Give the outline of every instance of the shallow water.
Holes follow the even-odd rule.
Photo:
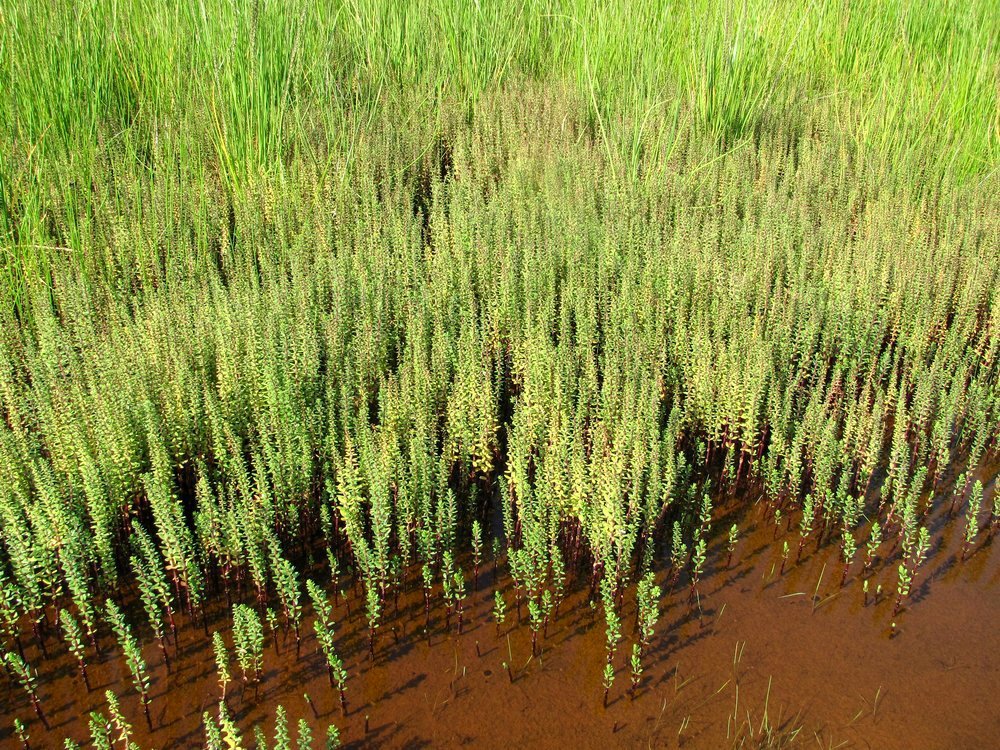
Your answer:
[[[578,575],[542,643],[542,656],[532,658],[526,606],[519,626],[510,580],[499,577],[508,602],[508,619],[498,635],[492,621],[493,565],[485,562],[475,591],[469,566],[464,633],[457,635],[455,615],[447,629],[441,599],[433,602],[429,633],[425,635],[424,605],[416,570],[411,570],[397,611],[390,600],[372,664],[362,598],[348,588],[351,616],[343,599],[335,609],[338,647],[348,669],[347,715],[343,717],[307,617],[302,627],[301,655],[296,660],[293,634],[267,644],[261,690],[241,689],[239,667],[233,662],[227,704],[252,747],[251,726],[262,722],[271,736],[276,705],[285,705],[293,732],[299,717],[308,720],[319,748],[329,723],[336,723],[347,747],[675,747],[694,748],[751,747],[770,730],[795,746],[833,748],[1000,748],[1000,721],[995,702],[1000,673],[1000,554],[984,533],[970,558],[960,562],[964,517],[949,521],[941,510],[929,523],[935,531],[931,556],[917,574],[909,606],[897,616],[898,634],[889,638],[897,562],[894,557],[876,563],[869,587],[884,586],[882,598],[865,606],[861,580],[863,548],[842,587],[839,545],[806,543],[800,563],[794,564],[798,527],[766,523],[759,505],[740,524],[756,529],[739,543],[729,569],[723,539],[717,539],[699,589],[702,617],[690,608],[685,578],[669,592],[668,570],[659,574],[667,589],[639,691],[630,697],[627,661],[635,619],[634,603],[627,596],[622,620],[625,639],[614,662],[618,670],[607,709],[603,708],[604,620],[600,609],[589,606],[588,575]],[[58,747],[65,736],[89,746],[87,713],[106,709],[104,691],[113,688],[142,748],[199,747],[203,741],[202,712],[215,710],[220,695],[211,643],[198,623],[179,617],[179,648],[172,648],[169,675],[148,632],[145,654],[150,667],[153,732],[149,733],[121,653],[109,633],[103,633],[101,660],[88,651],[92,691],[88,693],[66,648],[50,636],[48,661],[29,645],[26,656],[39,671],[40,697],[52,729],[46,733],[19,687],[5,691],[0,745],[18,747],[10,728],[15,715],[29,726],[32,748]],[[209,609],[209,628],[229,627],[229,612],[223,599]],[[780,575],[782,540],[791,546],[791,559]],[[512,664],[513,684],[502,663]],[[727,529],[729,517],[714,524]]]

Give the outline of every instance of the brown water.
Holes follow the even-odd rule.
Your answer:
[[[446,628],[441,600],[434,602],[429,639],[424,634],[423,597],[413,570],[396,616],[390,603],[373,664],[369,659],[362,599],[351,596],[351,618],[342,599],[336,610],[338,647],[348,669],[348,715],[342,716],[308,620],[304,623],[301,656],[296,660],[293,636],[266,649],[263,683],[256,700],[250,687],[242,694],[235,663],[227,703],[251,747],[251,726],[263,722],[270,736],[277,704],[285,705],[293,732],[299,717],[308,720],[319,748],[329,723],[337,723],[347,747],[681,747],[685,748],[776,747],[943,749],[1000,748],[1000,627],[1000,555],[983,533],[973,554],[961,563],[963,517],[949,523],[942,515],[933,519],[935,547],[915,579],[910,604],[897,618],[898,634],[890,639],[889,622],[895,588],[895,559],[878,566],[869,586],[883,585],[881,601],[864,606],[859,561],[842,589],[839,546],[807,544],[801,563],[793,564],[798,535],[762,522],[738,546],[730,568],[725,569],[724,539],[717,541],[700,588],[702,624],[688,606],[688,591],[683,579],[665,599],[639,691],[630,698],[627,662],[635,608],[627,599],[622,623],[626,638],[615,661],[618,671],[607,709],[603,707],[604,624],[601,609],[589,606],[587,582],[581,576],[551,625],[540,657],[532,658],[527,620],[518,626],[509,579],[500,578],[508,603],[508,619],[498,639],[492,619],[492,564],[483,564],[478,589],[467,596],[464,634]],[[100,662],[88,650],[92,691],[88,693],[66,648],[50,639],[48,661],[30,645],[26,656],[39,669],[40,697],[52,728],[46,733],[19,687],[4,691],[0,746],[19,747],[10,727],[15,716],[28,724],[33,748],[59,747],[66,736],[88,746],[87,713],[105,709],[104,690],[115,690],[142,748],[199,747],[203,741],[202,712],[215,710],[220,695],[212,649],[199,624],[181,620],[179,646],[168,675],[154,642],[145,648],[152,675],[152,735],[148,730],[119,650],[105,633]],[[221,601],[210,611],[210,627],[229,627],[229,612]],[[782,539],[793,549],[786,571],[780,576]],[[757,508],[740,524],[745,527],[763,514]],[[512,663],[512,684],[502,662]],[[761,744],[770,729],[774,745]]]

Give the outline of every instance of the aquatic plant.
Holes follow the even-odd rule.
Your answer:
[[[328,679],[330,686],[338,688],[342,713],[346,715],[346,704],[345,687],[347,674],[343,663],[336,650],[334,632],[334,623],[332,609],[322,589],[309,578],[306,583],[307,590],[315,611],[314,628],[318,642],[327,662]]]
[[[42,710],[37,691],[37,672],[17,654],[13,653],[0,651],[0,661],[13,678],[18,682],[29,697],[32,707],[40,721],[48,728],[47,720]]]
[[[260,684],[263,659],[264,636],[262,625],[256,612],[246,604],[236,604],[233,610],[233,628],[234,650],[243,674],[244,685],[253,680],[255,691],[255,696]]]
[[[308,723],[305,719],[300,718],[298,722],[298,728],[296,744],[297,750],[311,750],[312,746],[312,733]]]
[[[91,689],[86,666],[85,647],[82,630],[73,616],[66,609],[59,609],[59,620],[68,649],[77,661],[81,676],[89,693]]]
[[[91,738],[91,742],[96,750],[112,750],[112,726],[110,722],[104,715],[96,711],[92,711],[88,717],[88,726]]]
[[[506,604],[503,596],[499,589],[494,591],[493,617],[496,627],[496,637],[499,638],[500,634],[500,625],[505,622],[506,616]]]
[[[231,680],[231,676],[229,671],[230,657],[221,633],[215,630],[212,637],[213,647],[219,684],[221,691],[221,700],[225,702],[227,685]]]
[[[112,599],[105,601],[106,617],[116,634],[132,679],[133,685],[140,697],[148,728],[151,732],[153,728],[150,710],[150,679],[147,666],[143,656],[141,646],[121,611]]]
[[[983,495],[983,487],[981,481],[977,480],[973,484],[968,503],[966,528],[965,533],[965,539],[962,550],[961,559],[965,559],[969,551],[973,546],[980,530],[979,525],[979,515],[982,503]]]
[[[876,520],[872,522],[869,534],[869,538],[866,544],[866,553],[864,567],[865,572],[869,571],[876,554],[882,542],[882,529],[878,521]]]
[[[887,543],[915,576],[923,523],[968,498],[962,558],[976,550],[998,436],[996,109],[995,3],[877,3],[783,9],[755,0],[736,11],[703,2],[677,3],[529,3],[510,15],[440,0],[417,10],[364,1],[346,6],[308,3],[94,4],[9,2],[0,29],[0,161],[6,166],[0,194],[0,629],[24,661],[24,632],[48,656],[54,611],[69,610],[98,655],[103,602],[135,595],[169,671],[180,627],[208,629],[209,598],[251,602],[279,653],[291,631],[301,652],[302,579],[326,559],[336,608],[344,580],[362,589],[371,659],[414,565],[421,566],[427,636],[438,593],[462,630],[471,605],[460,561],[471,560],[475,592],[486,544],[515,579],[510,604],[543,639],[571,580],[612,581],[611,612],[667,549],[672,589],[690,564],[691,602],[716,550],[708,545],[714,498],[745,512],[759,498],[775,540],[798,519],[797,562],[808,540],[820,547],[843,531],[844,582],[869,518],[864,574]],[[736,526],[730,528],[726,566],[732,565]],[[995,491],[990,535],[1000,523]]]
[[[727,555],[726,568],[731,567],[733,554],[737,543],[739,530],[737,524],[733,523],[729,530],[727,538]]]
[[[21,743],[24,750],[30,750],[29,740],[30,736],[24,724],[17,718],[15,718],[13,723],[14,731]]]
[[[857,545],[852,531],[845,525],[843,531],[841,553],[844,564],[841,581],[841,588],[846,583],[851,564],[853,561],[857,551]]]
[[[613,662],[617,647],[622,637],[619,614],[616,609],[614,586],[608,577],[604,577],[601,582],[601,594],[606,624],[605,634],[606,654],[606,662],[603,675],[604,695],[603,704],[606,709],[608,703],[608,695],[614,681],[615,672]]]
[[[275,710],[274,749],[275,750],[291,750],[291,739],[288,727],[287,711],[280,703]]]
[[[116,741],[122,743],[122,747],[128,749],[131,743],[132,726],[122,714],[118,699],[114,692],[106,689],[105,694],[111,724],[118,733]]]

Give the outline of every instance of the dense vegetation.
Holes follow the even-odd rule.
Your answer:
[[[712,531],[712,508],[746,487],[799,524],[803,540],[827,534],[852,562],[856,548],[899,537],[900,599],[928,547],[924,518],[933,505],[967,508],[969,546],[1000,511],[976,473],[996,455],[1000,404],[1000,213],[997,18],[990,2],[747,3],[733,11],[725,4],[522,2],[512,14],[505,4],[440,2],[416,11],[392,3],[50,2],[0,4],[0,244],[0,604],[8,670],[31,693],[31,670],[14,648],[24,626],[50,642],[57,620],[83,671],[99,630],[115,632],[144,703],[148,677],[135,639],[169,640],[183,609],[195,620],[208,597],[251,590],[235,608],[235,665],[258,682],[263,620],[275,613],[299,636],[307,564],[323,558],[327,577],[307,587],[334,685],[345,685],[323,586],[350,569],[363,579],[373,656],[384,605],[411,565],[420,568],[429,606],[443,599],[461,627],[463,591],[494,537],[538,633],[563,594],[568,569],[586,569],[608,616],[609,684],[619,663],[616,602],[627,581],[637,581],[651,631],[659,592],[648,573],[664,558],[695,587],[709,551],[726,558],[725,530]],[[147,620],[130,624],[113,601],[123,578],[136,580]],[[224,702],[208,736],[228,732]],[[225,694],[226,644],[215,644]]]

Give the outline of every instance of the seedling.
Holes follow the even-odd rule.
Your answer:
[[[815,509],[812,495],[807,493],[803,503],[802,516],[800,520],[800,538],[797,549],[796,556],[796,564],[800,561],[802,549],[806,541],[813,531],[813,525],[815,518]]]
[[[602,683],[604,688],[603,703],[604,708],[607,708],[608,704],[609,692],[614,683],[615,675],[615,669],[610,661],[605,664],[602,679]]]
[[[478,577],[482,556],[482,530],[478,520],[473,520],[471,530],[471,542],[473,550],[474,574],[474,591],[478,591]]]
[[[905,599],[909,594],[912,581],[912,574],[908,567],[904,564],[898,565],[897,595],[891,616],[893,621],[900,610]]]
[[[857,549],[855,540],[852,532],[845,526],[843,531],[842,555],[844,564],[841,582],[841,588],[845,585],[851,564],[855,556]]]
[[[225,702],[227,685],[231,680],[229,669],[230,660],[228,651],[223,640],[221,633],[217,631],[213,633],[213,648],[215,656],[219,684],[221,691],[221,700]]]
[[[301,717],[298,722],[297,750],[311,750],[312,744],[312,734],[308,722]]]
[[[601,582],[601,590],[606,622],[606,646],[607,658],[604,670],[604,706],[607,707],[609,692],[614,680],[613,660],[617,646],[621,638],[620,619],[615,608],[615,597],[613,587],[609,578],[605,576]]]
[[[671,586],[675,585],[679,577],[681,571],[687,560],[687,547],[682,538],[681,528],[679,523],[675,521],[673,527],[672,536],[671,559]]]
[[[89,693],[91,689],[86,666],[85,653],[85,647],[83,639],[83,634],[77,622],[67,610],[61,609],[59,613],[59,619],[62,626],[63,635],[67,643],[70,653],[76,658],[80,671],[81,676]]]
[[[94,711],[89,714],[88,720],[88,725],[92,743],[96,750],[112,750],[112,739],[111,737],[112,727],[108,719],[98,712]]]
[[[496,624],[496,637],[499,638],[500,634],[500,626],[505,621],[506,615],[506,607],[504,599],[500,591],[495,589],[494,598],[493,617]]]
[[[341,747],[341,742],[339,730],[337,726],[331,723],[327,728],[326,742],[325,746],[327,750],[335,750]]]
[[[218,717],[219,727],[221,731],[223,746],[229,750],[234,750],[242,748],[242,740],[237,726],[229,714],[224,701],[220,701],[218,708]]]
[[[654,573],[650,571],[640,579],[637,590],[637,617],[640,634],[641,654],[649,647],[659,615],[659,600],[662,593],[654,578]]]
[[[702,572],[706,561],[706,541],[701,537],[700,532],[696,532],[696,539],[694,551],[692,557],[692,570],[689,600],[689,606],[697,600],[699,603],[698,609],[699,623],[702,624],[702,616],[700,604],[700,598],[697,591],[700,578]]]
[[[643,670],[642,667],[641,648],[639,644],[633,644],[630,658],[631,678],[630,695],[633,699],[640,683]]]
[[[29,739],[29,734],[25,726],[21,720],[15,717],[13,724],[15,733],[20,741],[24,750],[30,750]]]
[[[238,662],[242,670],[244,685],[253,680],[255,697],[259,689],[263,659],[263,645],[264,641],[263,630],[260,620],[254,610],[245,604],[237,604],[233,611],[233,628],[234,648]]]
[[[974,546],[979,530],[979,520],[978,518],[981,507],[983,495],[983,485],[978,479],[973,485],[969,501],[967,513],[967,521],[965,535],[965,541],[962,549],[961,558],[964,561],[970,549]]]
[[[275,750],[290,750],[291,744],[291,738],[289,732],[287,714],[286,710],[280,703],[275,710],[274,749]]]
[[[866,545],[866,554],[864,566],[865,572],[869,571],[875,556],[882,541],[882,529],[877,520],[874,520],[871,527],[869,539]]]
[[[132,676],[133,684],[141,699],[149,731],[153,731],[149,705],[150,701],[149,694],[150,680],[146,664],[143,657],[140,645],[133,634],[121,611],[113,601],[109,599],[105,604],[108,620],[118,637],[119,643],[124,653],[127,665]]]
[[[110,689],[105,692],[111,723],[118,732],[117,741],[122,743],[122,747],[127,749],[129,747],[131,740],[132,727],[122,714],[117,696]]]

